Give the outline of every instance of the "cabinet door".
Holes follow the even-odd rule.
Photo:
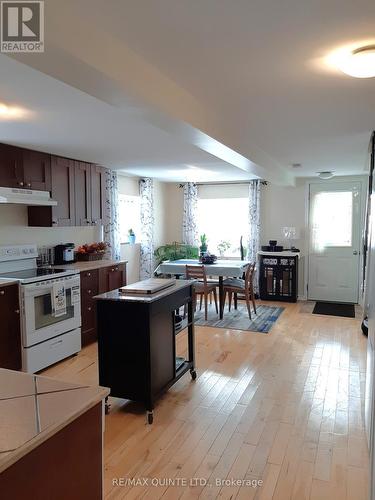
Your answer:
[[[104,224],[105,194],[105,173],[106,169],[102,167],[95,165],[91,165],[91,213],[92,225],[99,225]]]
[[[91,165],[87,163],[75,161],[75,194],[76,226],[84,226],[91,225],[91,187],[90,183],[91,171]]]
[[[24,187],[22,163],[22,149],[12,146],[5,144],[0,144],[0,187],[15,187],[22,188]]]
[[[1,347],[0,352],[0,368],[4,368],[16,370],[21,370],[21,344],[20,321],[18,285],[10,285],[8,286],[0,287],[0,316],[1,320],[0,337],[0,343]]]
[[[126,264],[119,264],[99,269],[99,293],[104,293],[109,291],[114,290],[126,285]]]
[[[52,198],[57,202],[57,206],[52,207],[52,226],[74,226],[75,222],[74,173],[74,161],[65,158],[57,157],[52,157],[51,169],[52,189]]]
[[[51,191],[51,155],[41,152],[23,149],[23,172],[25,187],[35,190]]]
[[[82,346],[88,345],[92,342],[96,341],[97,337],[96,324],[96,305],[93,297],[98,294],[98,270],[87,271],[81,272],[81,304],[82,324],[81,328],[82,336]]]

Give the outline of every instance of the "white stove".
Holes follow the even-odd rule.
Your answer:
[[[78,271],[37,267],[36,262],[38,254],[36,245],[24,245],[4,246],[0,247],[0,279],[15,280],[19,282],[21,317],[22,347],[22,370],[33,373],[40,370],[77,352],[81,349],[81,317],[80,294],[80,278]]]

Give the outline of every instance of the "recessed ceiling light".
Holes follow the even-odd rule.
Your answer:
[[[317,172],[319,178],[322,179],[326,180],[331,179],[334,175],[335,174],[331,171],[320,171],[322,172]]]
[[[328,58],[329,64],[334,65],[344,73],[355,78],[368,78],[375,77],[375,44],[371,44],[355,48],[343,48],[332,53]]]

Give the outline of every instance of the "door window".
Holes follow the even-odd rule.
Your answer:
[[[335,192],[322,192],[315,194],[313,201],[312,212],[312,235],[313,247],[315,251],[322,251],[328,247],[352,247],[352,226],[353,204],[353,191],[337,191]]]

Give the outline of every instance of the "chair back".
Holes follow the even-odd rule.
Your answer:
[[[189,279],[195,279],[202,280],[205,286],[207,283],[207,279],[205,267],[204,265],[186,265],[186,278]]]
[[[245,289],[248,290],[252,291],[253,289],[253,282],[255,270],[255,263],[250,263],[249,265],[248,263],[245,273]]]

